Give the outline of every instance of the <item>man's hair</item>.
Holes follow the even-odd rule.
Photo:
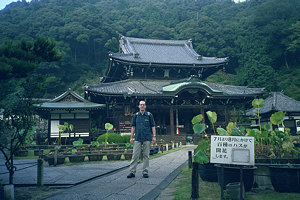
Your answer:
[[[142,102],[145,102],[145,106],[146,105],[146,101],[145,100],[141,100],[140,99],[139,104]]]

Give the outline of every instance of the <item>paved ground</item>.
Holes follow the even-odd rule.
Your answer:
[[[142,164],[138,165],[136,177],[132,179],[127,179],[126,177],[129,172],[128,166],[129,161],[105,162],[98,164],[89,164],[74,166],[52,167],[45,166],[44,170],[45,172],[44,183],[52,185],[69,184],[76,185],[48,198],[49,199],[70,199],[74,200],[81,199],[103,199],[107,200],[116,199],[128,199],[132,200],[137,199],[155,199],[160,193],[177,175],[180,171],[187,163],[188,155],[188,151],[193,150],[196,146],[188,146],[180,150],[150,160],[149,179],[142,178]],[[36,167],[29,167],[29,168],[16,172],[15,179],[15,184],[36,184]],[[25,165],[19,165],[23,168],[34,164],[35,160],[18,160],[17,163],[29,163]],[[8,182],[8,175],[6,174],[0,176],[4,183]],[[0,174],[5,171],[5,168],[0,161]],[[115,173],[108,173],[113,171]]]

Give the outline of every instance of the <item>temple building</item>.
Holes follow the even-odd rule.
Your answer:
[[[266,123],[270,124],[272,128],[278,128],[273,126],[270,122],[270,118],[272,114],[278,111],[282,111],[285,112],[284,125],[286,127],[290,129],[292,135],[296,135],[297,132],[300,131],[300,102],[293,99],[287,96],[286,96],[281,92],[271,92],[268,98],[265,99],[265,103],[264,106],[259,109],[259,113],[261,118],[261,123],[263,127]],[[258,127],[259,124],[257,116],[257,110],[256,108],[252,108],[246,112],[246,116],[252,117],[252,123],[251,123],[253,127]],[[282,125],[280,125],[279,129],[283,129]]]
[[[145,100],[147,105],[147,110],[153,113],[157,126],[157,135],[168,135],[173,138],[178,135],[183,137],[193,134],[191,120],[196,114],[204,113],[209,110],[217,112],[218,116],[217,126],[223,126],[229,122],[232,118],[231,106],[245,103],[263,94],[264,88],[250,88],[243,86],[235,86],[219,84],[205,81],[207,77],[221,69],[225,69],[228,62],[228,58],[224,58],[206,57],[198,54],[194,51],[191,40],[164,40],[135,38],[122,36],[119,42],[119,53],[109,53],[109,65],[105,75],[102,79],[99,84],[85,85],[85,98],[94,103],[106,105],[105,111],[106,121],[112,123],[118,132],[123,133],[129,133],[131,119],[133,114],[138,111],[138,104],[140,100]]]
[[[48,130],[47,137],[49,142],[53,142],[55,140],[59,137],[59,130],[58,125],[64,125],[65,122],[74,126],[74,130],[61,133],[61,138],[67,138],[71,141],[73,140],[77,140],[79,137],[89,139],[91,130],[91,114],[105,108],[105,104],[99,104],[91,102],[85,99],[70,89],[59,96],[53,99],[46,102],[34,105],[38,113],[41,118],[48,121]]]

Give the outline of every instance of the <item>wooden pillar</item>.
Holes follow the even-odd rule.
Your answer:
[[[227,125],[229,122],[229,115],[227,106],[226,105],[224,110],[225,118],[225,124]]]
[[[48,140],[48,144],[51,144],[51,135],[50,137],[51,131],[51,113],[50,116],[48,120],[48,135],[47,136]]]
[[[203,116],[203,121],[205,124],[205,115],[203,107],[201,107],[201,113]]]
[[[170,108],[170,129],[172,141],[175,137],[175,133],[174,135],[175,131],[174,120],[173,108]]]

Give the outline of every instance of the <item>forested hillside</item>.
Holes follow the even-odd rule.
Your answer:
[[[103,75],[107,66],[108,56],[109,51],[118,52],[118,34],[133,37],[167,39],[192,39],[194,48],[200,55],[219,57],[229,57],[230,61],[226,68],[226,74],[220,72],[209,77],[209,81],[253,87],[263,87],[274,91],[283,90],[285,94],[300,101],[300,0],[253,0],[236,4],[230,0],[84,0],[34,0],[30,3],[22,2],[12,3],[0,12],[0,45],[9,40],[30,40],[40,37],[56,40],[59,51],[64,51],[64,57],[58,62],[43,64],[33,73],[41,73],[45,75],[45,92],[44,97],[52,97],[59,94],[69,87],[81,91],[84,83],[99,82],[99,77]],[[0,62],[0,71],[5,70]]]

